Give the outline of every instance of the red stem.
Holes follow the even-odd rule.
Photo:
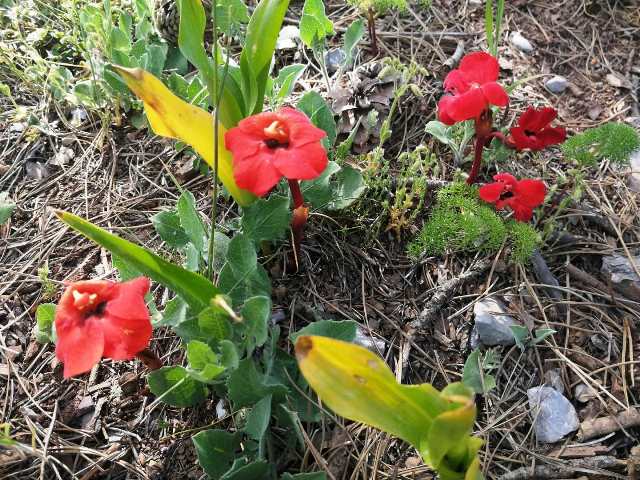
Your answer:
[[[482,155],[484,147],[492,137],[490,135],[489,137],[481,135],[476,136],[475,146],[474,159],[471,170],[467,179],[467,184],[471,185],[475,183],[480,170],[481,165],[482,161]]]
[[[294,204],[294,209],[301,207],[304,203],[304,199],[302,194],[298,180],[288,180],[288,181]]]

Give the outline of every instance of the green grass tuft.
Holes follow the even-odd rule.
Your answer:
[[[496,253],[505,241],[510,241],[512,248],[512,259],[519,263],[526,263],[539,243],[539,235],[531,225],[510,220],[506,221],[491,207],[483,203],[478,196],[477,188],[463,183],[455,183],[438,191],[436,205],[431,216],[418,235],[408,246],[408,254],[415,258],[424,254],[431,255],[441,255],[448,251],[457,252],[469,252]]]
[[[582,165],[590,166],[607,159],[617,163],[628,163],[631,153],[640,147],[640,136],[634,128],[628,125],[621,123],[610,122],[595,128],[589,129],[566,140],[562,147],[563,152],[567,157],[576,161]]]

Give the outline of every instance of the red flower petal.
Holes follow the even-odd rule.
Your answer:
[[[100,360],[103,354],[104,342],[103,333],[98,322],[92,318],[75,325],[62,328],[58,328],[58,321],[56,317],[56,332],[57,336],[56,353],[57,358],[63,363],[64,367],[63,376],[67,378],[90,371]]]
[[[225,148],[233,153],[234,166],[236,161],[255,155],[264,142],[264,139],[256,135],[249,133],[238,128],[232,128],[225,133]]]
[[[445,91],[451,92],[455,94],[460,94],[464,93],[469,90],[471,86],[464,73],[459,70],[452,70],[446,76],[443,84]]]
[[[304,117],[306,124],[301,121],[289,123],[290,148],[298,148],[313,143],[319,144],[320,140],[328,136],[324,130],[323,130],[314,126],[306,117]]]
[[[534,137],[526,135],[525,131],[523,127],[514,127],[509,130],[514,143],[517,150],[522,150],[529,149],[534,150],[538,149],[538,143]]]
[[[491,82],[495,82],[498,78],[499,74],[499,65],[497,59],[485,52],[474,52],[465,56],[460,63],[459,69],[463,72],[468,81],[480,84]]]
[[[238,159],[234,155],[234,177],[239,187],[250,191],[258,196],[262,196],[269,192],[278,182],[282,176],[280,172],[273,164],[276,150],[270,149],[263,143],[255,155]]]
[[[518,182],[513,196],[520,202],[531,207],[537,207],[543,203],[546,193],[546,187],[543,181],[531,179],[523,179]]]
[[[493,179],[498,182],[502,182],[512,187],[516,185],[517,183],[517,179],[512,175],[508,173],[499,173],[495,175],[494,175]]]
[[[551,123],[557,116],[557,111],[553,108],[547,107],[537,110],[530,106],[521,116],[517,124],[524,129],[533,132],[538,132]]]
[[[482,85],[481,88],[484,95],[488,103],[501,107],[508,105],[509,101],[509,97],[508,95],[502,86],[495,82],[491,82]]]
[[[473,119],[479,116],[487,107],[487,102],[482,90],[479,88],[472,88],[471,90],[461,95],[454,96],[452,101],[448,104],[447,112],[450,117],[457,122]]]
[[[149,319],[149,312],[144,299],[150,288],[150,280],[145,277],[140,277],[124,282],[115,284],[111,294],[111,298],[107,303],[104,310],[106,314],[117,316],[123,318],[132,317]]]
[[[150,321],[149,315],[147,310],[146,317],[129,316],[125,318],[107,314],[102,318],[102,328],[104,335],[104,349],[103,356],[115,360],[129,360],[134,358],[137,353],[148,347],[152,334],[152,327]]]
[[[530,206],[524,204],[517,201],[512,197],[508,203],[514,213],[514,218],[519,221],[526,222],[532,218],[533,210]]]
[[[439,100],[438,107],[438,119],[443,123],[450,126],[455,124],[456,122],[450,115],[448,111],[450,107],[451,103],[454,99],[454,96],[446,95]]]
[[[318,176],[323,172],[327,165],[328,161],[327,153],[320,143],[309,143],[301,147],[295,148],[277,149],[273,163],[282,175],[289,179],[306,180],[312,179]]]
[[[561,127],[548,127],[538,134],[537,137],[544,146],[548,146],[563,143],[566,139],[566,132],[565,128]]]
[[[486,184],[479,188],[479,194],[480,198],[486,202],[490,203],[494,203],[499,200],[501,195],[505,189],[505,185],[499,181],[494,183]]]

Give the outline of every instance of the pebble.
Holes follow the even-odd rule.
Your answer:
[[[562,76],[556,75],[545,82],[545,88],[550,92],[554,94],[559,94],[565,91],[568,86],[568,80]]]
[[[530,41],[523,36],[518,32],[512,32],[509,38],[511,43],[519,50],[525,53],[529,53],[533,52],[534,48]]]
[[[375,353],[380,354],[384,354],[386,348],[386,344],[384,340],[380,338],[375,338],[366,333],[361,327],[357,327],[356,334],[353,343],[361,346]]]
[[[334,48],[325,53],[325,63],[328,73],[332,74],[336,72],[344,62],[346,59],[346,53],[342,49],[338,48]]]
[[[527,390],[528,401],[532,416],[534,420],[534,428],[536,435],[538,441],[544,443],[554,443],[560,440],[568,434],[578,429],[579,425],[579,421],[576,410],[566,397],[556,390],[550,387],[542,386],[538,386]]]
[[[613,284],[617,285],[624,291],[626,296],[632,299],[640,299],[640,277],[630,260],[626,255],[615,254],[603,256],[601,271],[604,275],[608,276]],[[632,256],[632,261],[636,266],[640,265],[640,255]]]
[[[276,45],[276,49],[279,50],[296,49],[297,45],[296,41],[297,42],[300,38],[300,32],[299,28],[293,25],[288,25],[281,29],[278,37]]]
[[[478,302],[474,306],[475,323],[471,337],[471,346],[475,348],[480,345],[485,346],[497,346],[495,345],[509,346],[515,344],[515,338],[511,330],[510,326],[518,324],[513,317],[506,313],[506,309],[502,302],[492,297],[488,297]]]

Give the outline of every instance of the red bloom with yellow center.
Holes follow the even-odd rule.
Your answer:
[[[130,360],[148,346],[152,333],[149,313],[144,298],[150,287],[149,279],[141,277],[122,283],[100,280],[78,281],[68,286],[56,308],[55,325],[57,338],[56,355],[64,365],[64,377],[68,378],[89,371],[103,357],[119,360]]]
[[[438,114],[440,122],[450,125],[463,121],[478,118],[491,105],[503,107],[509,103],[509,98],[503,87],[497,83],[499,72],[498,61],[492,56],[484,52],[475,52],[465,56],[460,63],[459,68],[451,71],[445,79],[444,84],[445,91],[454,94],[445,96],[441,99],[438,105]]]
[[[327,135],[324,131],[314,126],[304,114],[292,108],[285,107],[275,112],[264,112],[244,119],[225,134],[225,146],[233,155],[234,177],[239,187],[250,191],[258,196],[263,196],[273,188],[282,177],[292,180],[307,180],[315,178],[323,172],[328,162],[327,154],[320,141]]]
[[[546,193],[546,187],[541,180],[527,179],[518,180],[513,176],[507,173],[499,173],[493,177],[496,182],[484,185],[479,190],[479,195],[481,199],[489,203],[495,204],[496,209],[499,210],[509,207],[514,213],[514,218],[519,221],[530,221],[534,209],[543,203]]]
[[[519,117],[518,126],[511,128],[509,141],[514,145],[517,150],[542,150],[548,146],[564,142],[566,138],[566,130],[561,127],[551,127],[551,123],[557,116],[557,112],[554,108],[548,107],[537,109],[530,107]]]

